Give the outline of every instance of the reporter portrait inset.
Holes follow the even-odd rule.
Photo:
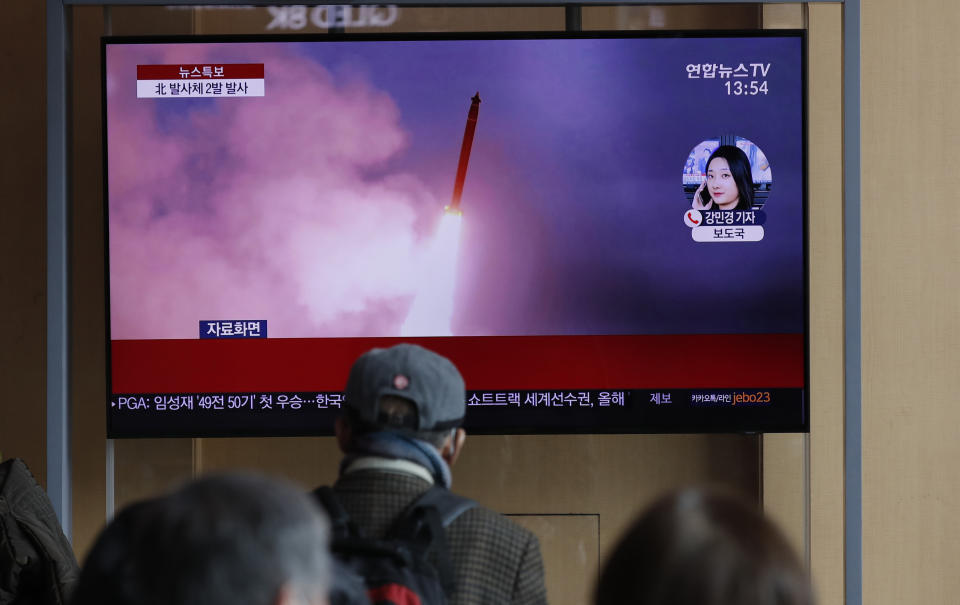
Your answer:
[[[745,153],[735,146],[721,144],[710,156],[707,163],[706,178],[694,194],[693,207],[699,210],[717,209],[722,210],[749,210],[753,208],[753,181],[749,163]]]
[[[684,214],[684,222],[692,231],[694,241],[760,241],[763,236],[764,213],[760,211],[766,203],[772,185],[771,170],[765,155],[753,141],[737,136],[728,135],[705,140],[694,147],[688,155],[683,170],[683,188],[690,210]]]

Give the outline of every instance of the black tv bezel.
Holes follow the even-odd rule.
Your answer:
[[[107,99],[107,49],[109,45],[297,42],[358,42],[559,39],[751,38],[799,38],[801,46],[800,53],[802,176],[802,226],[804,381],[801,397],[802,423],[776,421],[753,425],[718,417],[708,423],[680,422],[663,427],[651,426],[624,430],[620,427],[566,427],[562,430],[503,427],[499,429],[470,428],[471,434],[499,434],[717,434],[810,433],[810,290],[809,246],[808,51],[807,31],[803,29],[754,30],[725,29],[721,30],[639,30],[467,32],[335,33],[189,35],[101,36],[101,122],[103,182],[104,271],[106,391],[106,430],[108,438],[182,438],[330,436],[332,431],[303,430],[263,431],[259,429],[196,430],[118,431],[113,426],[110,401],[114,394],[112,378],[109,201],[109,185]]]

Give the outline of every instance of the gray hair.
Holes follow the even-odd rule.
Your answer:
[[[102,533],[85,563],[72,605],[98,604],[131,605],[272,605],[282,589],[290,590],[305,602],[326,596],[330,579],[329,526],[321,510],[303,491],[290,484],[258,476],[236,474],[213,476],[192,482],[169,495],[137,504],[123,511]]]

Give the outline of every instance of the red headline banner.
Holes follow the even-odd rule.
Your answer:
[[[228,64],[206,63],[202,64],[148,65],[137,65],[137,80],[163,80],[207,78],[222,79],[264,79],[264,64],[260,63]]]
[[[141,393],[325,391],[343,391],[350,366],[359,354],[373,347],[384,347],[401,342],[415,342],[450,358],[462,372],[468,390],[522,390],[779,387],[804,388],[804,338],[802,334],[725,335],[527,336],[487,337],[152,340],[116,340],[111,342],[113,393]]]

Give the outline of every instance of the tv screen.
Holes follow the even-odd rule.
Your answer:
[[[805,431],[808,426],[805,213],[805,42],[802,32],[750,33],[619,33],[362,37],[105,39],[103,49],[109,328],[109,436],[328,435],[341,408],[348,367],[362,351],[405,341],[421,344],[453,359],[467,381],[467,429],[485,433]]]

